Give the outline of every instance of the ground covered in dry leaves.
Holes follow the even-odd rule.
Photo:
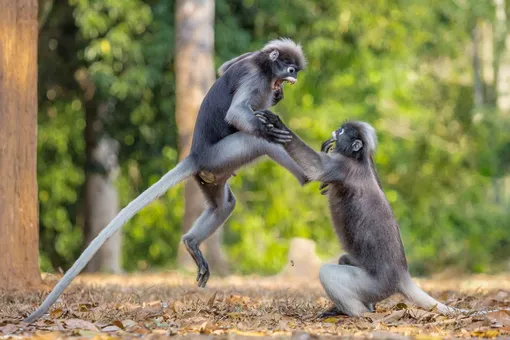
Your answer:
[[[330,305],[316,278],[305,281],[280,277],[265,278],[245,277],[211,278],[206,289],[197,288],[192,277],[174,273],[116,276],[80,276],[52,308],[50,313],[32,325],[21,322],[43,299],[49,291],[29,294],[25,293],[0,292],[0,338],[34,337],[40,339],[73,338],[94,339],[147,337],[152,338],[165,338],[178,336],[206,338],[210,337],[231,338],[246,338],[252,336],[265,336],[306,339],[328,336],[344,337],[401,338],[435,339],[461,337],[510,338],[510,312],[494,312],[482,317],[460,316],[449,318],[430,311],[420,310],[407,303],[399,296],[395,296],[377,305],[376,311],[359,318],[335,317],[320,320],[315,316]],[[469,309],[510,308],[510,274],[494,276],[474,276],[451,279],[417,280],[421,287],[438,299],[450,305]],[[56,282],[56,278],[45,278],[52,285]]]

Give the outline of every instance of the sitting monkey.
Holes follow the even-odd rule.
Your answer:
[[[416,285],[410,276],[398,224],[383,190],[372,158],[376,145],[376,131],[367,123],[354,121],[345,123],[337,130],[332,133],[332,138],[324,142],[319,153],[314,151],[286,126],[282,123],[278,116],[268,111],[255,114],[267,127],[291,132],[292,139],[284,147],[310,180],[322,182],[321,189],[326,188],[333,224],[342,246],[347,253],[341,256],[338,264],[325,264],[320,269],[319,277],[322,286],[335,306],[320,316],[338,315],[359,316],[366,312],[372,312],[376,303],[396,293],[400,293],[417,305],[426,309],[436,308],[441,314],[450,314],[468,311],[450,307],[435,300]]]

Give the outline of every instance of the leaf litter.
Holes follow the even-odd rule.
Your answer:
[[[420,309],[403,300],[399,295],[377,303],[376,311],[357,318],[341,316],[318,319],[317,315],[331,305],[317,280],[301,280],[276,277],[267,278],[253,277],[242,277],[212,278],[205,289],[196,287],[192,277],[175,273],[128,275],[81,275],[76,281],[59,299],[44,317],[30,325],[21,321],[42,302],[48,291],[32,293],[0,291],[0,339],[34,338],[39,340],[66,339],[129,339],[143,337],[162,339],[170,337],[203,338],[215,337],[226,338],[269,337],[300,339],[317,339],[325,336],[346,337],[406,339],[492,338],[510,338],[510,311],[495,311],[482,316],[459,315],[452,317],[443,316],[433,311]],[[510,308],[510,275],[488,276],[479,275],[448,280],[442,279],[422,280],[418,283],[434,297],[455,307],[479,310],[487,309]],[[58,278],[48,276],[45,281],[53,286]]]

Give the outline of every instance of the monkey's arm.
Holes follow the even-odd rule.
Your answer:
[[[324,182],[336,182],[345,180],[347,163],[340,154],[332,157],[327,154],[322,152],[318,153],[310,147],[297,135],[285,125],[277,115],[266,109],[265,111],[257,112],[256,115],[261,122],[270,129],[274,129],[288,131],[291,137],[291,141],[284,145],[286,150],[294,161],[302,168],[306,175],[310,180]]]
[[[225,119],[228,123],[234,126],[241,131],[248,133],[275,143],[285,144],[291,140],[290,132],[273,128],[271,129],[264,125],[255,115],[250,104],[251,93],[252,91],[246,84],[238,89],[233,98],[231,105],[228,110]],[[272,103],[274,99],[274,93],[271,93]]]

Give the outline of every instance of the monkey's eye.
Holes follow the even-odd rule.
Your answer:
[[[344,133],[344,129],[342,128],[338,134],[339,136],[343,134]]]
[[[293,74],[295,73],[295,68],[293,67],[288,67],[287,70],[288,73]]]

